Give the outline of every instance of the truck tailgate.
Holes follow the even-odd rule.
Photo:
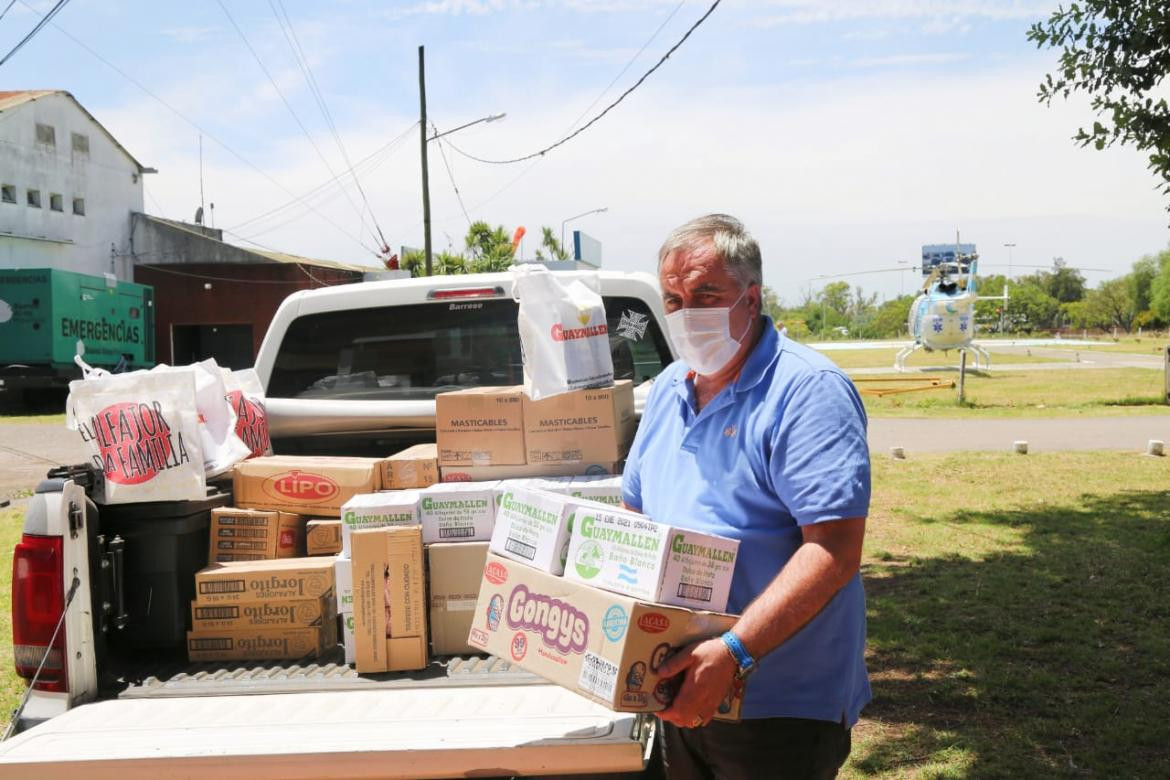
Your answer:
[[[100,779],[208,777],[223,780],[238,778],[423,778],[638,771],[643,767],[647,721],[634,715],[611,712],[561,688],[547,684],[482,687],[387,688],[256,695],[167,697],[111,700],[81,706],[0,744],[0,777]]]

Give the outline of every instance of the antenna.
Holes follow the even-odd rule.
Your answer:
[[[200,206],[197,219],[197,223],[202,224],[202,216],[204,209],[203,167],[203,153],[202,136],[200,133],[199,138],[199,175],[200,197]]]

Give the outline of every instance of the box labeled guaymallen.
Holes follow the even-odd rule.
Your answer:
[[[341,614],[353,613],[353,588],[352,561],[347,557],[342,555],[333,559],[334,563],[335,592],[337,612]]]
[[[188,658],[191,662],[233,660],[293,660],[320,655],[337,644],[336,621],[328,621],[327,625],[316,627],[246,629],[188,632],[187,639]]]
[[[720,635],[736,622],[734,616],[647,603],[591,587],[489,554],[483,574],[475,615],[468,643],[617,711],[646,712],[663,710],[674,697],[674,680],[660,680],[656,671],[673,650],[697,640]],[[715,717],[728,720],[738,719],[742,690],[721,705]]]
[[[355,494],[375,492],[381,485],[380,459],[370,458],[288,456],[271,456],[250,459],[237,464],[233,470],[234,501],[239,507],[284,511],[316,516],[339,517],[341,506]]]
[[[197,602],[192,602],[192,630],[197,633],[220,631],[233,631],[262,628],[276,628],[321,627],[328,621],[333,621],[336,616],[335,602],[330,594],[319,598],[269,601],[234,604],[216,604],[202,605]]]
[[[430,602],[430,634],[433,653],[437,655],[462,655],[479,651],[466,643],[475,612],[480,583],[488,551],[488,542],[434,543],[427,547]]]
[[[426,443],[410,447],[383,460],[381,466],[382,472],[382,488],[387,489],[400,489],[425,488],[439,481],[438,452],[436,443]]]
[[[494,494],[495,482],[456,482],[436,484],[420,491],[418,510],[425,544],[456,541],[488,541],[491,537],[495,517]]]
[[[574,478],[568,492],[571,497],[582,498],[607,504],[613,506],[620,506],[622,502],[622,479],[621,475],[609,476],[579,476]]]
[[[525,463],[524,431],[521,387],[480,387],[438,394],[435,398],[438,460],[440,466],[517,465]]]
[[[636,428],[633,399],[633,389],[631,380],[621,380],[610,387],[572,391],[534,401],[525,396],[523,402],[524,437],[527,463],[533,464],[556,462],[613,462],[621,460],[627,453]]]
[[[299,515],[281,511],[228,508],[212,509],[209,530],[209,562],[247,561],[297,557],[305,553],[305,519]]]
[[[425,581],[421,527],[408,526],[360,530],[353,532],[351,554],[353,571],[355,668],[360,672],[378,672],[420,669],[427,665],[427,642]]]
[[[499,466],[440,466],[441,482],[470,482],[543,477],[575,477],[579,475],[609,475],[620,474],[622,469],[622,461],[600,463],[578,462],[557,462],[534,464]]]
[[[350,557],[350,541],[353,530],[393,526],[413,526],[419,524],[418,506],[420,498],[419,490],[393,490],[352,496],[342,507],[342,554]]]
[[[620,510],[598,502],[579,500],[572,505],[573,524],[564,576],[569,579],[648,601],[719,612],[725,610],[740,541],[656,523],[646,516]]]
[[[246,562],[214,563],[195,573],[196,602],[200,604],[245,603],[276,600],[309,599],[333,594],[333,560],[329,558],[311,557]]]
[[[490,549],[499,555],[557,575],[563,572],[569,544],[569,525],[567,497],[514,482],[509,489],[505,489],[499,497],[494,530],[491,538]]]
[[[307,521],[305,529],[306,551],[307,555],[335,555],[342,550],[342,524],[340,520],[333,519],[315,518]]]

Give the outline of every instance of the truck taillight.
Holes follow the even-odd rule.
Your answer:
[[[37,690],[63,692],[68,689],[64,664],[65,631],[63,626],[51,648],[49,646],[64,609],[65,596],[63,562],[63,541],[61,537],[24,534],[14,551],[12,585],[12,616],[14,656],[16,671],[20,676],[32,680],[48,648],[48,655],[36,684]]]
[[[504,292],[503,288],[498,286],[490,287],[468,287],[439,289],[430,291],[427,297],[432,300],[441,300],[492,297],[502,296]]]

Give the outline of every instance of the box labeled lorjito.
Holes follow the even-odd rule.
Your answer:
[[[425,488],[439,481],[438,452],[436,443],[426,443],[410,447],[383,460],[381,464],[382,484],[383,489],[400,489]]]
[[[353,564],[355,669],[360,672],[381,672],[423,668],[427,661],[427,644],[425,581],[421,527],[392,527],[354,531],[351,539]]]
[[[437,655],[462,655],[479,651],[467,645],[467,638],[474,617],[480,582],[488,551],[488,543],[484,542],[435,543],[427,547],[430,602],[430,630],[432,651]]]
[[[288,628],[238,629],[223,631],[189,632],[187,636],[188,657],[191,662],[234,660],[293,660],[320,655],[337,644],[337,633],[335,621],[330,621],[327,626]]]
[[[607,592],[489,554],[484,571],[468,643],[617,711],[650,712],[665,709],[674,697],[675,681],[660,679],[657,672],[671,652],[694,641],[720,635],[735,624],[735,616],[647,603],[623,595]],[[741,688],[720,706],[716,718],[738,720],[742,692]]]
[[[490,548],[494,553],[557,575],[563,573],[569,542],[569,518],[567,508],[567,497],[519,484],[505,490],[499,497],[494,530],[491,539]]]
[[[524,437],[527,463],[532,464],[555,462],[613,462],[622,459],[627,453],[636,428],[634,411],[632,381],[622,380],[610,387],[572,391],[534,401],[525,396],[523,402]]]
[[[622,461],[596,463],[571,461],[502,466],[440,466],[441,482],[466,482],[532,478],[539,477],[574,477],[580,475],[606,475],[621,474]]]
[[[361,529],[394,526],[413,526],[419,524],[418,506],[420,497],[419,490],[395,490],[375,493],[355,495],[345,503],[342,509],[342,554],[351,557],[350,539],[354,530]]]
[[[206,604],[192,603],[192,630],[197,633],[267,628],[322,627],[325,622],[334,620],[336,615],[334,600],[330,595],[312,599],[277,600],[235,604]]]
[[[335,555],[342,550],[342,521],[334,519],[315,518],[307,521],[305,530],[306,546],[307,555]]]
[[[438,394],[435,398],[438,459],[440,466],[512,465],[525,464],[524,433],[522,399],[523,394],[520,387],[480,387]]]
[[[290,456],[271,456],[250,459],[237,464],[233,470],[233,489],[235,503],[241,507],[292,512],[313,516],[340,517],[340,507],[355,494],[375,492],[381,485],[380,459],[370,458]]]
[[[594,501],[578,501],[571,510],[574,518],[564,577],[643,600],[718,612],[725,609],[740,541],[656,523],[644,515],[622,511]]]
[[[196,602],[200,604],[245,603],[275,600],[308,599],[333,594],[333,559],[320,557],[314,558],[305,557],[247,562],[232,562],[211,564],[195,574]]]
[[[281,511],[228,508],[219,508],[212,511],[209,532],[210,543],[209,562],[248,561],[297,557],[305,553],[305,519],[298,515]]]
[[[621,475],[607,476],[579,476],[574,478],[567,492],[571,497],[582,498],[614,506],[620,506],[622,502],[622,479]]]
[[[423,542],[427,544],[454,541],[488,541],[491,537],[495,517],[494,494],[495,482],[438,483],[420,491],[419,516],[423,531]]]

